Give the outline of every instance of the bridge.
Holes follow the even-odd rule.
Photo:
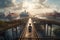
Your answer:
[[[6,26],[0,27],[0,35],[6,31],[4,30],[7,30],[12,29],[12,34],[13,38],[10,39],[14,40],[18,40],[16,39],[21,40],[58,40],[60,38],[58,37],[57,39],[57,36],[53,34],[54,27],[53,29],[53,27],[54,25],[59,26],[60,26],[60,21],[55,19],[49,19],[45,18],[41,19],[42,18],[38,18],[28,17],[30,18],[26,18],[12,21],[8,22],[5,23],[10,23],[5,25]],[[18,29],[17,29],[18,25],[21,29],[19,30],[21,30],[19,36],[20,37],[17,37],[18,33]],[[33,28],[31,30],[33,31],[29,32],[29,25]],[[13,32],[15,31],[16,33],[16,38],[14,38],[14,33]],[[16,29],[16,30],[14,30],[14,27]],[[54,28],[56,29],[58,27]],[[8,39],[7,38],[7,40],[8,40]]]
[[[3,23],[4,26],[2,26],[0,27],[0,31],[3,31],[9,29],[13,27],[13,28],[18,26],[19,25],[26,25],[26,23],[28,19],[29,18],[23,18],[25,19],[13,20],[12,20],[8,22],[6,20],[5,24],[6,22],[5,26]]]

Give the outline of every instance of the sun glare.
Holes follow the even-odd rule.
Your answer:
[[[27,10],[28,11],[33,9],[34,8],[34,4],[27,1],[23,3],[23,8]]]
[[[47,7],[46,5],[43,5],[44,2],[46,2],[47,0],[34,0],[30,2],[26,0],[23,2],[23,10],[25,10],[28,11],[30,15],[42,14],[42,13],[50,13],[54,11],[55,10],[49,7]],[[41,3],[38,2],[41,2]],[[42,4],[41,3],[42,3]]]

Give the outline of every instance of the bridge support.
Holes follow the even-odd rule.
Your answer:
[[[15,34],[17,39],[17,28],[16,26],[15,30],[12,26],[12,40],[15,40],[15,36],[14,36]],[[16,33],[14,33],[15,31]]]
[[[45,33],[47,37],[48,35],[48,24],[46,24],[45,29]]]
[[[12,26],[12,40],[14,40],[13,28]]]
[[[16,28],[16,38],[17,36],[17,26]]]
[[[44,31],[45,29],[44,33],[46,37],[48,34],[48,24],[46,23],[44,23]]]
[[[48,30],[51,32],[49,32],[49,36],[52,36],[52,24],[48,24],[49,25],[48,28],[49,26]]]
[[[52,36],[52,24],[44,23],[44,24],[45,36]]]

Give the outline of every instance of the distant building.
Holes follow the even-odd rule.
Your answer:
[[[20,18],[24,18],[29,17],[29,16],[28,12],[25,11],[20,13]]]
[[[0,12],[0,18],[5,18],[5,14],[2,12]]]
[[[59,12],[55,12],[55,13],[54,17],[59,20],[60,20],[60,13]]]
[[[16,13],[10,13],[7,15],[7,19],[12,20],[16,19],[18,16]]]

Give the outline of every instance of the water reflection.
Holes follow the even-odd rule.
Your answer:
[[[11,40],[19,38],[21,34],[22,30],[23,29],[19,26],[17,27],[12,29],[12,28],[5,31],[5,39],[7,40]],[[17,29],[17,30],[16,31],[16,29]]]

